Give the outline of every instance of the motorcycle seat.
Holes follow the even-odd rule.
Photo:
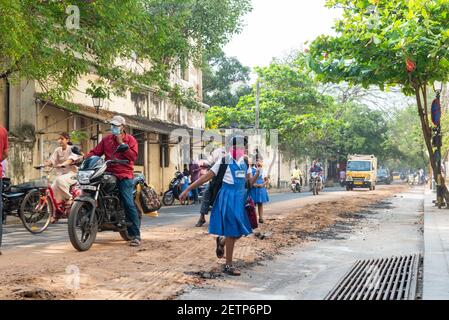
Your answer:
[[[3,196],[7,199],[11,199],[18,198],[22,197],[25,193],[21,192],[15,192],[13,193],[3,193]]]

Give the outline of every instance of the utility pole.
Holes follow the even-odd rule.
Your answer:
[[[260,84],[259,80],[257,80],[256,87],[256,106],[255,125],[256,133],[258,136],[258,132],[260,124]]]
[[[279,148],[278,149],[278,179],[277,183],[278,185],[278,189],[282,188],[281,187],[281,156]]]
[[[256,158],[258,161],[259,157],[259,147],[261,142],[260,139],[259,135],[260,117],[260,85],[259,78],[256,83],[256,109],[255,120],[256,140]]]

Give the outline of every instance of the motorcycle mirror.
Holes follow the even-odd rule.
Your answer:
[[[72,153],[73,153],[80,156],[82,155],[81,150],[78,146],[73,146],[71,149]]]

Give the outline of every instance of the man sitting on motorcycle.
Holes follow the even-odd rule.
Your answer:
[[[60,203],[65,201],[67,207],[71,207],[72,201],[70,191],[70,187],[76,183],[75,177],[78,170],[74,163],[79,160],[80,157],[72,152],[72,144],[70,140],[70,135],[64,132],[60,134],[58,139],[59,147],[55,150],[50,159],[45,161],[44,164],[55,168],[57,177],[53,183],[52,188],[56,202]],[[56,218],[52,216],[51,221],[52,223],[56,222]]]
[[[312,163],[312,165],[309,171],[311,175],[315,172],[318,173],[320,183],[324,182],[323,181],[322,175],[323,171],[323,169],[315,159]]]
[[[301,187],[303,184],[302,177],[302,173],[300,169],[296,166],[295,165],[295,169],[292,172],[292,181],[295,180],[301,181],[300,182]]]
[[[126,220],[132,224],[128,228],[128,234],[133,239],[130,243],[131,246],[140,246],[141,242],[140,231],[140,218],[135,204],[133,195],[134,187],[133,179],[134,175],[134,162],[137,158],[138,152],[138,147],[136,139],[125,131],[126,120],[120,116],[114,116],[110,122],[112,134],[104,137],[98,145],[86,155],[85,159],[92,156],[105,156],[105,160],[119,159],[120,160],[128,160],[129,164],[113,164],[108,167],[108,171],[117,177],[119,191],[126,215]],[[120,144],[126,144],[130,147],[126,152],[118,154],[114,152]]]

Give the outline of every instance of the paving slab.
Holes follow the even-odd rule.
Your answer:
[[[436,197],[436,193],[427,190],[425,194],[424,209],[424,251],[423,300],[449,300],[449,209],[438,209],[432,202]]]

